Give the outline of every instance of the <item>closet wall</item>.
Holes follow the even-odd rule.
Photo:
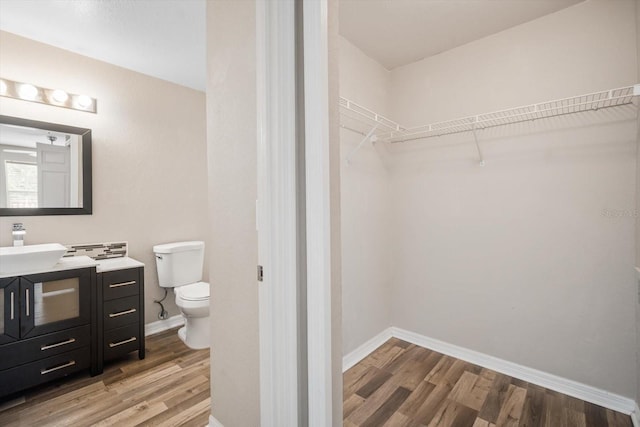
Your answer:
[[[636,397],[635,219],[623,214],[636,208],[636,112],[632,106],[489,129],[478,132],[487,165],[480,168],[471,133],[460,134],[392,146],[387,162],[390,187],[380,185],[380,197],[387,197],[391,218],[391,245],[386,254],[392,257],[388,305],[391,325],[630,397]],[[340,94],[382,113],[408,127],[637,83],[635,0],[589,1],[415,63],[392,70],[388,77],[388,110],[369,103],[362,93],[347,94],[353,86],[342,86]],[[345,298],[345,343],[349,330],[363,329],[344,353],[364,342],[363,327],[347,323],[364,321],[366,309],[351,314],[357,306]],[[343,187],[372,184],[375,180],[343,165]],[[343,204],[343,239],[349,229],[364,218]],[[354,254],[345,249],[343,267],[345,277]],[[345,296],[355,288],[354,281],[344,280]],[[363,150],[355,156],[361,162],[371,153]],[[356,241],[364,236],[354,233],[350,238]],[[352,272],[354,278],[362,278],[363,272]]]
[[[343,301],[343,353],[347,354],[363,343],[391,325],[390,312],[391,285],[392,231],[390,197],[390,183],[384,163],[369,142],[354,155],[350,166],[346,162],[346,156],[359,145],[364,136],[346,129],[341,129],[341,182]],[[358,101],[383,114],[387,112],[389,104],[388,94],[389,72],[342,37],[340,43],[340,95]]]
[[[625,107],[478,132],[487,163],[479,168],[471,133],[410,145],[392,161],[392,205],[401,208],[394,210],[396,247],[392,321],[395,326],[624,395],[635,397],[635,313],[635,220],[627,213],[635,210],[636,126],[634,109]],[[637,80],[635,10],[634,1],[589,1],[391,72],[392,117],[409,126],[633,84]]]

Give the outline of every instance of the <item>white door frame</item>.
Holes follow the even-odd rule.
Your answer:
[[[297,285],[296,232],[296,209],[298,198],[296,183],[295,38],[295,0],[268,1],[256,0],[258,156],[258,187],[257,218],[259,233],[259,262],[264,268],[264,282],[259,285],[260,327],[260,383],[261,427],[300,425],[298,400],[301,386],[307,386],[308,406],[308,426],[329,427],[332,422],[331,303],[329,139],[327,0],[303,0],[305,142],[306,270],[307,352],[298,353]],[[299,357],[303,357],[307,357],[308,379],[298,377]]]
[[[279,1],[256,0],[257,103],[258,155],[258,191],[257,212],[258,234],[258,260],[263,269],[263,282],[259,283],[260,387],[261,427],[298,426],[298,337],[297,314],[297,232],[296,161],[295,60],[295,4],[293,0]]]
[[[310,427],[323,427],[332,425],[332,364],[331,255],[331,229],[329,111],[328,54],[328,7],[327,0],[303,0],[304,48],[305,136],[305,144],[307,251],[307,315],[309,422]]]

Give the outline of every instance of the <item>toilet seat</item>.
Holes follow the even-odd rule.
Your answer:
[[[209,284],[205,282],[199,282],[191,284],[182,286],[175,289],[177,296],[181,299],[187,301],[197,301],[208,300],[210,296],[210,291]]]

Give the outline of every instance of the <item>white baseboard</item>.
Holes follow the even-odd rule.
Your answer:
[[[631,415],[634,427],[640,427],[640,410],[637,403],[632,399],[568,379],[501,359],[459,346],[451,344],[396,327],[391,327],[386,329],[343,357],[343,372],[352,367],[389,339],[393,337],[496,371],[573,397],[623,413]]]
[[[387,328],[355,349],[351,352],[343,357],[343,372],[344,372],[359,362],[385,342],[392,337],[392,328]]]
[[[224,427],[223,424],[210,414],[209,417],[209,422],[208,427]]]
[[[184,317],[180,314],[171,317],[165,320],[159,320],[145,325],[145,336],[147,336],[159,333],[169,329],[184,325]]]
[[[635,407],[634,412],[630,414],[633,426],[634,427],[640,427],[640,409],[638,406],[638,402],[635,402]]]
[[[398,328],[392,326],[391,331],[393,336],[402,340],[484,367],[573,397],[627,414],[633,414],[637,407],[636,402],[632,399],[568,379],[521,365],[448,343]]]

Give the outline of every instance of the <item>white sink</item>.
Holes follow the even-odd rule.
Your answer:
[[[44,270],[55,266],[65,253],[67,249],[64,245],[56,243],[32,245],[17,247],[0,247],[0,274],[19,273],[38,271]]]

